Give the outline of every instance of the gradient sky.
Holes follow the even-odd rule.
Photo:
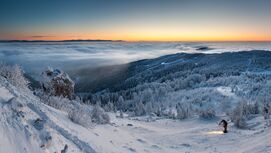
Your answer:
[[[271,41],[271,0],[72,0],[0,0],[0,39],[16,39],[39,40],[89,39],[106,39],[136,41]]]

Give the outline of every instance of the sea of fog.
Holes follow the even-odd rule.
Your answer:
[[[17,43],[14,42],[10,43],[0,43],[0,59],[2,63],[13,64],[18,64],[22,66],[25,71],[34,75],[38,74],[49,66],[63,69],[67,71],[82,68],[125,63],[138,60],[158,57],[163,55],[183,52],[190,53],[215,53],[230,52],[256,50],[271,50],[271,42],[214,42],[210,43],[196,42],[192,43],[184,42],[35,42]]]

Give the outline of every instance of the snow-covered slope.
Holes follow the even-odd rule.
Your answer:
[[[181,120],[161,119],[151,122],[142,121],[143,118],[115,118],[116,114],[111,113],[111,124],[103,125],[97,125],[90,128],[86,128],[70,121],[65,113],[50,107],[40,102],[38,98],[31,93],[21,92],[11,85],[5,79],[0,77],[0,152],[17,153],[33,153],[46,152],[50,153],[55,152],[71,152],[78,153],[83,152],[90,153],[94,152],[107,153],[127,153],[132,152],[145,153],[155,153],[159,152],[163,153],[206,152],[225,152],[266,153],[271,152],[271,129],[265,127],[265,122],[262,116],[256,116],[248,122],[248,130],[242,130],[235,128],[230,122],[229,129],[229,133],[225,134],[221,133],[221,129],[217,124],[217,120],[204,121],[197,118],[193,118],[186,120]],[[217,89],[227,95],[231,94],[224,87]],[[221,118],[227,118],[224,116],[218,116]]]
[[[67,130],[67,126],[78,126],[73,123],[69,121],[66,114],[47,106],[40,102],[38,98],[31,93],[27,92],[19,92],[15,87],[10,84],[4,79],[0,77],[0,114],[1,112],[0,121],[0,152],[18,153],[22,153],[24,152],[28,153],[49,152],[47,153],[56,152],[65,152],[66,149],[69,152],[89,152],[87,153],[95,152],[90,145],[86,142],[80,139],[73,133]],[[58,122],[63,122],[64,120],[68,121],[68,125],[63,126]],[[53,119],[55,118],[59,120]]]
[[[150,152],[155,153],[159,152],[166,153],[213,153],[217,152],[226,153],[230,152],[239,153],[267,153],[271,152],[271,129],[264,128],[263,124],[259,124],[264,122],[262,117],[256,117],[250,122],[251,130],[240,130],[234,127],[230,122],[229,133],[223,134],[220,127],[217,124],[217,120],[209,121],[203,121],[196,118],[182,121],[177,120],[163,119],[152,122],[146,122],[128,119],[112,119],[115,123],[115,129],[108,129],[106,133],[99,133],[102,129],[100,128],[95,130],[100,135],[96,137],[105,137],[112,142],[111,148],[113,152]],[[110,148],[110,144],[104,147]],[[127,124],[131,124],[134,126],[127,126]],[[111,152],[109,149],[104,152]],[[124,150],[129,149],[130,151]]]

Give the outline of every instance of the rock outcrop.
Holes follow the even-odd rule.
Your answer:
[[[43,79],[41,82],[42,88],[46,93],[56,96],[61,96],[66,97],[70,99],[73,97],[74,91],[74,83],[70,78],[67,73],[64,72],[58,69],[53,69],[49,68],[49,69],[42,73]]]

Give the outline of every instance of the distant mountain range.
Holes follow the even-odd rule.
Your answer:
[[[7,43],[18,42],[123,42],[123,40],[109,40],[93,39],[73,39],[71,40],[0,40],[0,43],[5,43],[9,42]]]

